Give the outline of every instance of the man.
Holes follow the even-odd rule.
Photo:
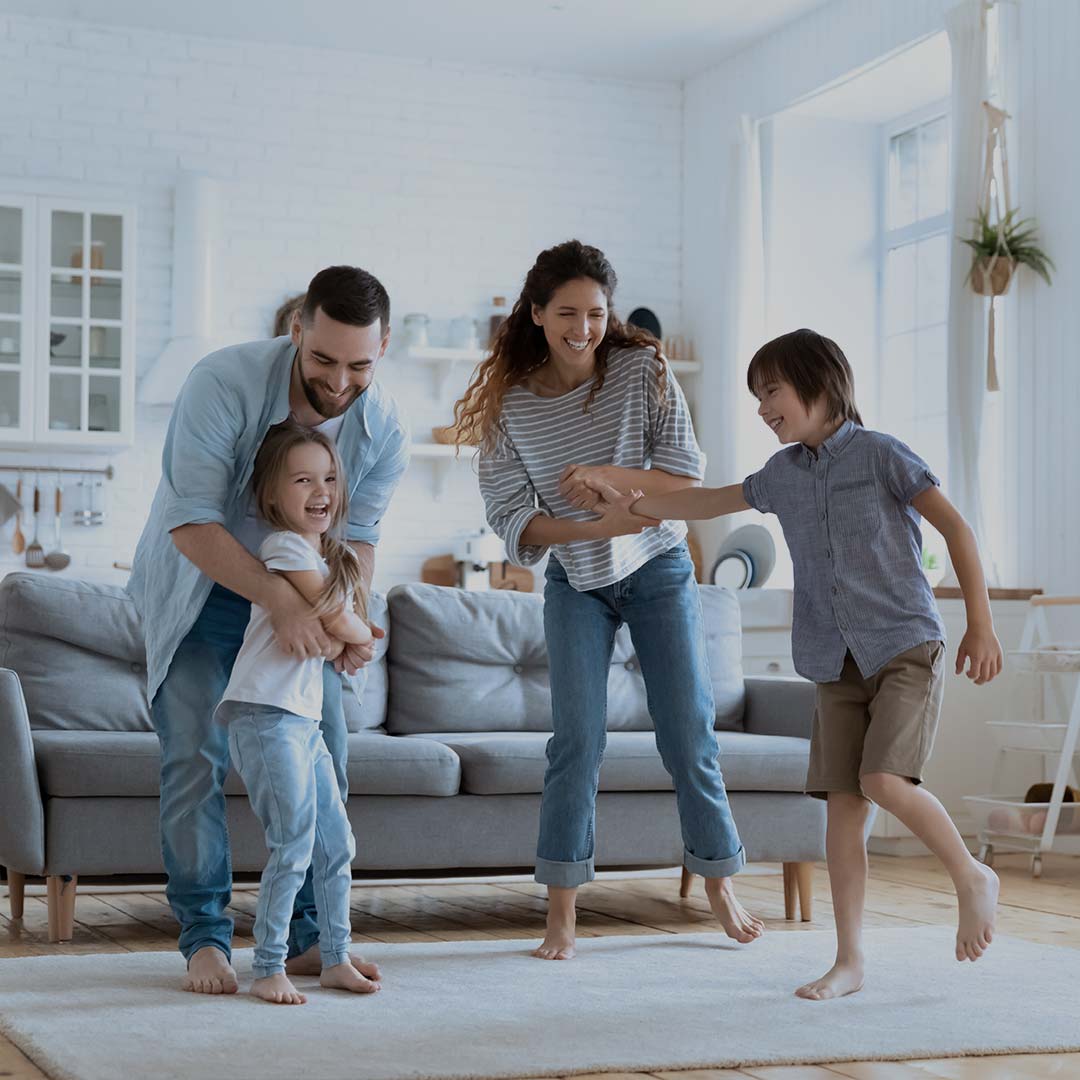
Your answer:
[[[325,654],[331,642],[309,605],[284,578],[268,571],[254,555],[267,531],[253,511],[250,482],[255,456],[269,428],[289,417],[335,438],[348,478],[348,537],[361,561],[366,586],[370,584],[381,518],[409,459],[409,437],[392,398],[372,379],[389,342],[389,297],[375,277],[354,267],[336,266],[321,271],[310,283],[302,310],[293,315],[290,336],[229,347],[204,358],[192,371],[177,398],[164,448],[162,477],[136,554],[129,589],[140,614],[146,639],[149,701],[161,748],[161,835],[169,902],[181,926],[179,947],[188,963],[184,989],[204,993],[233,993],[238,987],[231,961],[232,918],[227,913],[232,877],[223,786],[229,767],[227,728],[212,721],[247,626],[251,602],[267,609],[280,646],[305,658]],[[340,669],[354,674],[372,659],[374,646],[349,646],[335,665],[325,665],[322,731],[345,798],[347,735],[342,714]],[[310,869],[291,921],[288,973],[318,973],[318,935]],[[355,955],[352,963],[366,978],[379,979],[378,969]]]

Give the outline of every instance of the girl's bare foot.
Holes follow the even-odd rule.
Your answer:
[[[305,995],[297,991],[285,973],[278,973],[267,977],[254,979],[251,989],[251,994],[273,1004],[292,1005],[301,1005],[306,1003],[307,999]]]
[[[232,994],[237,992],[238,987],[237,974],[222,951],[213,946],[204,946],[196,951],[188,961],[187,973],[182,983],[182,989],[189,992],[209,994]]]
[[[995,926],[996,908],[999,890],[999,879],[992,869],[980,863],[975,863],[970,882],[957,889],[959,916],[955,955],[958,961],[978,959],[991,943]]]
[[[293,976],[316,976],[322,973],[322,964],[318,946],[316,943],[303,953],[287,960],[285,966],[287,974]],[[381,971],[375,963],[365,962],[362,957],[357,954],[350,954],[350,960],[354,969],[367,979],[378,981],[381,977]]]
[[[379,983],[360,974],[353,962],[346,962],[322,970],[320,976],[320,985],[325,988],[346,990],[355,993],[365,994],[378,992],[381,988]]]
[[[761,936],[765,928],[763,922],[747,912],[737,900],[730,878],[705,878],[705,889],[712,911],[729,937],[741,943],[747,943]]]
[[[810,1000],[827,1000],[852,994],[861,990],[863,983],[863,965],[861,959],[842,963],[838,960],[826,975],[819,979],[799,987],[795,992],[796,996]]]

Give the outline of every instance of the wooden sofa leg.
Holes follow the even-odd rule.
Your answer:
[[[797,862],[794,866],[798,895],[801,921],[808,922],[812,920],[813,876],[813,862]]]
[[[24,874],[8,869],[7,874],[11,919],[23,919],[24,911],[25,879]]]
[[[686,898],[690,895],[694,874],[684,866],[682,869],[679,892],[680,898]]]
[[[48,929],[50,943],[69,941],[73,938],[73,929],[77,878],[73,875],[52,875],[47,877]]]
[[[795,916],[797,887],[796,882],[796,866],[801,864],[784,862],[783,867],[783,884],[785,919],[789,921],[794,920]]]

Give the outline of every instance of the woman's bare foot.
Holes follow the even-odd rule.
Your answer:
[[[747,912],[737,900],[730,878],[705,878],[706,894],[713,912],[728,936],[741,943],[747,943],[761,936],[765,928],[763,922]]]
[[[365,994],[378,992],[381,988],[379,982],[367,978],[358,971],[354,963],[342,963],[322,970],[320,977],[320,985],[325,988],[346,990],[355,993]]]
[[[273,1004],[292,1005],[299,1005],[306,1004],[307,999],[305,995],[296,990],[286,974],[278,973],[267,977],[254,979],[251,989],[251,994]]]
[[[958,961],[978,959],[991,943],[995,926],[996,908],[999,890],[999,879],[991,868],[976,862],[969,882],[957,889],[959,916],[955,955]]]
[[[570,960],[576,955],[576,888],[548,887],[548,911],[544,942],[532,953],[534,957],[550,960]]]
[[[208,994],[235,994],[238,988],[237,974],[222,951],[213,946],[204,946],[196,951],[189,959],[186,974],[182,984],[182,989],[190,992]]]
[[[316,976],[321,974],[322,967],[318,944],[311,947],[303,953],[287,960],[285,966],[287,974],[293,976]],[[365,962],[362,957],[356,954],[350,954],[350,960],[354,969],[367,979],[377,981],[381,978],[381,971],[375,963]]]
[[[799,987],[795,992],[796,996],[810,1000],[827,1000],[849,995],[858,992],[863,987],[863,962],[859,960],[840,963],[839,959],[825,976]]]

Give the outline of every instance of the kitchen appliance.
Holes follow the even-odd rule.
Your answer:
[[[476,531],[458,534],[453,543],[452,553],[457,571],[457,585],[465,590],[484,591],[491,589],[490,566],[507,561],[505,547],[502,540],[488,528],[482,528]]]

